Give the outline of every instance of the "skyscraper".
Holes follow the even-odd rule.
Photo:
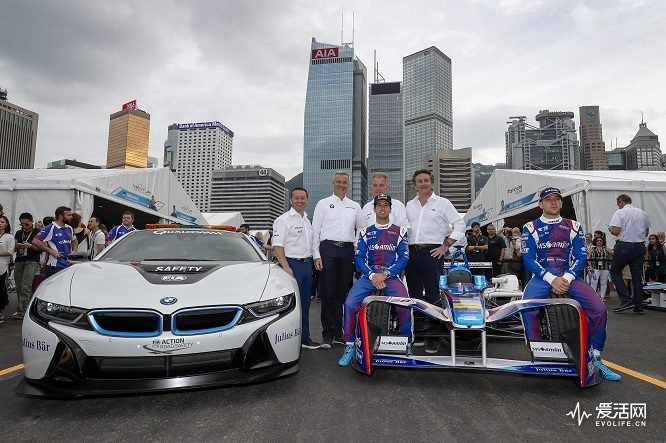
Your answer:
[[[136,108],[136,100],[123,105],[123,109],[110,115],[106,168],[111,169],[115,168],[120,169],[146,168],[148,156],[150,124],[150,114]]]
[[[463,213],[468,211],[474,201],[475,195],[474,168],[472,162],[472,148],[468,147],[467,148],[452,150],[440,150],[426,157],[426,168],[432,172],[435,180],[433,188],[437,194],[448,199],[455,207],[459,212]]]
[[[605,145],[602,134],[602,126],[600,121],[599,106],[581,106],[579,110],[580,126],[579,124],[580,144],[583,159],[581,167],[588,170],[608,170],[608,161],[605,151]]]
[[[369,112],[368,174],[368,178],[377,172],[384,172],[388,174],[390,183],[390,195],[404,202],[404,177],[403,166],[404,160],[403,137],[403,124],[401,82],[375,83],[370,84]]]
[[[453,148],[452,91],[452,66],[451,59],[434,46],[403,57],[403,81],[402,85],[404,128],[404,175],[406,200],[414,196],[414,191],[411,185],[411,177],[414,171],[425,166],[425,158],[436,151]]]
[[[0,169],[30,169],[34,168],[38,122],[39,117],[37,113],[25,109],[7,101],[7,91],[0,88]]]
[[[539,128],[526,123],[526,116],[513,117],[505,136],[507,163],[508,169],[543,170],[580,170],[580,148],[577,139],[573,112],[552,112],[548,110],[541,110],[535,118],[539,124]]]
[[[350,177],[350,188],[348,196],[361,204],[367,200],[366,128],[367,108],[367,73],[366,68],[356,55],[352,46],[348,45],[339,46],[318,42],[313,37],[311,45],[311,50],[304,117],[304,132],[303,183],[309,194],[308,212],[311,218],[315,205],[319,200],[332,194],[331,181],[333,174],[337,171],[346,171]]]
[[[168,168],[175,172],[177,168],[177,161],[178,139],[179,131],[178,124],[174,123],[168,127],[168,134],[167,139],[164,144],[163,166]]]
[[[658,171],[662,170],[662,155],[657,135],[647,128],[647,123],[642,121],[639,125],[639,130],[625,149],[626,159],[626,170],[639,170]]]
[[[234,133],[219,121],[177,124],[178,132],[176,146],[171,146],[173,158],[176,162],[170,166],[175,173],[178,180],[201,212],[210,212],[211,183],[213,171],[225,168],[231,164]],[[166,144],[173,140],[175,124],[169,126],[169,137],[165,143],[165,155],[166,153]],[[165,156],[165,166],[167,160]]]
[[[286,197],[285,178],[274,170],[257,165],[235,165],[226,167],[220,170],[213,171],[211,183],[211,199],[210,212],[241,212],[244,220],[254,229],[271,229],[274,220],[284,212],[286,203]]]

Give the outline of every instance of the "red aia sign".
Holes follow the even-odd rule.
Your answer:
[[[136,109],[137,107],[136,99],[122,105],[122,110],[129,109]]]
[[[312,52],[312,59],[331,58],[335,58],[339,56],[339,48],[323,48],[319,49],[313,49]]]

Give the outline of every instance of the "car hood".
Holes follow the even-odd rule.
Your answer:
[[[71,305],[88,309],[95,308],[144,308],[155,309],[167,313],[189,306],[232,305],[240,305],[259,301],[264,293],[271,271],[271,266],[267,262],[222,264],[213,267],[203,275],[197,276],[192,283],[176,282],[155,284],[154,275],[148,276],[140,267],[125,263],[103,262],[80,263],[74,267],[70,293]],[[174,297],[179,301],[167,307],[159,302],[165,297]],[[183,273],[174,273],[169,275],[188,275]]]

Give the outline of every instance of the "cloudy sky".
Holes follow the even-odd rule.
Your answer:
[[[355,49],[372,76],[373,50],[377,50],[380,71],[387,80],[402,80],[402,57],[434,44],[453,59],[454,145],[474,147],[474,161],[489,163],[504,162],[504,134],[509,116],[526,115],[531,123],[539,109],[574,111],[578,120],[578,106],[599,104],[607,150],[611,140],[624,147],[637,131],[643,110],[649,129],[666,139],[666,3],[660,0],[547,1],[541,0],[330,1],[146,1],[18,1],[2,0],[0,12],[0,86],[9,89],[9,101],[40,113],[36,166],[43,167],[50,161],[65,158],[99,164],[105,164],[109,115],[133,98],[151,115],[150,154],[161,159],[169,123],[219,120],[235,132],[233,158],[235,164],[257,163],[275,168],[288,179],[302,170],[303,116],[311,38],[330,43],[340,43],[341,13],[345,13],[345,41],[351,40],[351,14],[355,11]]]

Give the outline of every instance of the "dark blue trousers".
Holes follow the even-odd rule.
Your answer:
[[[642,296],[643,292],[642,285],[642,264],[645,251],[645,247],[643,243],[629,243],[617,241],[614,247],[614,252],[611,263],[610,274],[621,302],[623,304],[632,302],[625,283],[622,277],[622,271],[625,266],[629,265],[632,278],[633,291],[632,295],[635,308],[642,309]]]
[[[325,243],[320,243],[320,251],[323,267],[319,277],[320,281],[319,286],[322,304],[321,309],[322,335],[323,339],[341,338],[343,333],[343,306],[348,292],[351,287],[354,269],[354,249],[352,245],[340,247]]]
[[[301,331],[301,339],[304,340],[310,338],[309,315],[310,304],[311,300],[310,295],[312,284],[313,274],[312,261],[305,262],[303,261],[287,258],[289,266],[292,270],[298,285],[300,295],[301,311],[302,324]]]
[[[439,301],[439,276],[443,273],[444,258],[438,259],[432,257],[429,248],[423,248],[417,249],[411,246],[409,249],[410,255],[408,264],[405,271],[410,298],[414,298],[424,300],[424,290],[425,292],[425,302],[432,303]]]

